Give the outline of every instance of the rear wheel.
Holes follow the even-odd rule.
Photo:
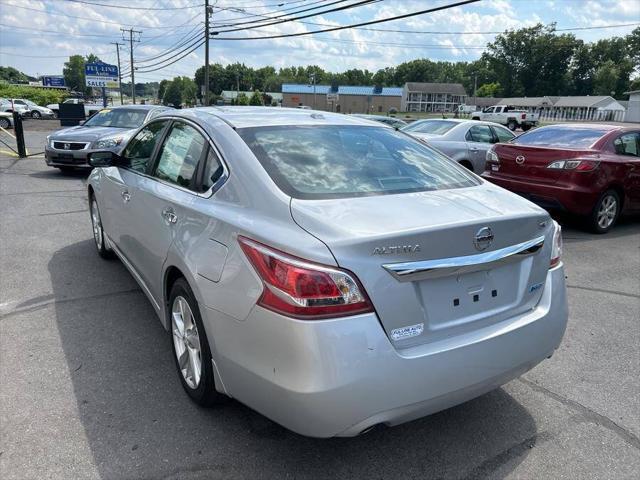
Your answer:
[[[58,114],[58,110],[53,110],[54,119],[55,118],[57,119],[59,115]]]
[[[589,220],[590,228],[596,233],[607,233],[614,225],[618,219],[621,208],[620,198],[617,192],[613,190],[608,190],[602,194],[595,206]]]
[[[31,112],[31,117],[35,119],[40,119],[41,117],[41,115],[39,111],[35,110]]]
[[[517,123],[513,120],[510,120],[507,125],[507,128],[512,131],[515,131],[517,127]]]
[[[228,400],[228,397],[216,391],[211,353],[205,330],[200,315],[199,308],[192,291],[184,278],[179,278],[172,286],[168,301],[172,339],[172,349],[176,366],[180,380],[184,389],[194,402],[205,407]]]

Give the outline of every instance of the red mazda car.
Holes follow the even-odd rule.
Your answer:
[[[640,212],[640,126],[629,127],[589,124],[562,124],[543,127],[525,133],[507,143],[496,144],[487,152],[484,178],[511,191],[517,193],[550,210],[561,210],[584,217],[593,231],[603,234],[612,228],[621,213]]]

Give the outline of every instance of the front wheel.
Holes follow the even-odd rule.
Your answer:
[[[207,407],[217,403],[222,403],[229,398],[217,392],[215,388],[213,367],[211,354],[205,330],[201,318],[199,308],[192,291],[184,278],[179,278],[172,286],[168,302],[172,340],[172,349],[176,366],[183,388],[196,404]]]
[[[603,234],[608,232],[613,227],[617,220],[621,209],[621,204],[619,194],[613,190],[608,190],[602,194],[595,206],[589,220],[590,228],[596,233]]]
[[[113,257],[113,251],[107,246],[99,212],[98,205],[96,199],[92,196],[90,200],[90,211],[92,226],[94,240],[98,255],[103,258],[107,259]]]
[[[507,128],[512,131],[515,131],[517,127],[517,123],[513,120],[510,120],[507,125]]]

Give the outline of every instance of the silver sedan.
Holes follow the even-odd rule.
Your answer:
[[[120,153],[105,150],[89,154],[93,169],[87,187],[96,250],[102,257],[118,256],[140,285],[169,334],[177,372],[185,392],[199,405],[210,405],[232,397],[298,433],[317,437],[354,436],[379,424],[396,425],[464,402],[510,381],[553,354],[563,338],[568,314],[559,227],[543,209],[474,175],[431,148],[392,128],[349,116],[298,109],[254,107],[224,107],[163,112],[138,130]]]
[[[516,137],[510,130],[498,124],[490,122],[456,119],[427,119],[414,122],[401,130],[432,146],[475,173],[480,174],[484,171],[486,153],[494,143],[507,142]]]

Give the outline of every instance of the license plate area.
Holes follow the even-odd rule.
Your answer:
[[[515,308],[522,299],[521,295],[522,289],[521,271],[522,263],[518,262],[489,269],[425,280],[417,282],[417,288],[424,309],[426,320],[426,329],[434,332],[466,323],[474,322],[498,315],[505,310]]]

